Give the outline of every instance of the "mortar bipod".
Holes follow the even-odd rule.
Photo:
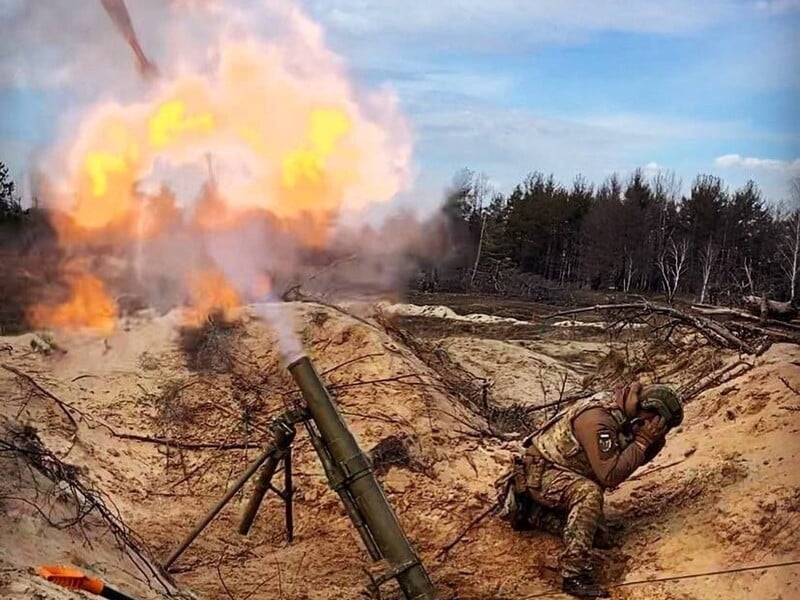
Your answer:
[[[308,420],[308,414],[304,411],[295,413],[284,413],[273,421],[270,426],[270,430],[273,437],[274,450],[262,467],[254,489],[249,501],[244,510],[238,531],[242,535],[247,535],[251,528],[264,497],[268,491],[272,491],[284,502],[285,510],[285,516],[286,538],[288,542],[293,541],[293,492],[291,446],[296,434],[295,423]],[[284,478],[283,490],[278,489],[271,483],[281,461],[283,462]]]
[[[279,495],[286,502],[287,532],[292,529],[292,514],[291,499],[293,490],[291,482],[291,461],[287,457],[296,432],[295,425],[305,421],[310,417],[307,409],[294,409],[282,413],[269,425],[273,437],[258,457],[250,463],[246,469],[228,489],[224,495],[201,519],[163,563],[163,568],[168,571],[173,563],[177,560],[231,499],[239,492],[246,483],[262,466],[274,459],[272,474],[276,471],[282,456],[288,475],[287,485]],[[248,529],[263,497],[267,489],[272,489],[271,476],[267,479],[268,485],[256,503],[254,498],[248,505],[248,509],[253,506]]]
[[[250,499],[243,513],[238,532],[243,535],[248,535],[264,497],[268,491],[273,491],[284,503],[287,541],[293,541],[293,511],[292,502],[293,492],[291,466],[291,445],[296,433],[294,425],[300,421],[304,424],[312,445],[317,453],[330,486],[339,496],[349,517],[356,528],[371,558],[376,562],[383,557],[371,533],[348,490],[343,476],[311,421],[307,415],[301,414],[295,420],[291,420],[282,415],[271,424],[274,451],[264,463]],[[279,490],[272,484],[272,480],[282,460],[284,471],[284,490]]]
[[[285,504],[287,542],[291,542],[293,538],[291,447],[295,434],[294,422],[288,421],[284,418],[278,418],[270,425],[275,450],[263,465],[249,501],[243,513],[238,532],[243,535],[247,535],[254,521],[263,499],[268,491],[273,491]],[[347,513],[359,534],[370,557],[375,561],[381,560],[383,556],[350,493],[347,484],[347,478],[338,467],[310,418],[300,418],[309,436],[310,441],[318,456],[331,488],[338,494]],[[419,560],[414,560],[397,568],[390,568],[383,573],[376,575],[364,568],[370,582],[368,587],[374,598],[380,598],[380,587],[398,575],[419,564]],[[279,490],[271,483],[282,460],[284,464],[284,490]]]

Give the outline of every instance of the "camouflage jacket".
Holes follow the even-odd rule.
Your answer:
[[[596,479],[585,450],[577,440],[573,428],[573,422],[581,414],[589,409],[600,408],[608,412],[619,426],[617,433],[617,440],[608,440],[609,444],[621,451],[628,447],[633,441],[632,436],[625,432],[622,426],[627,420],[623,411],[617,402],[613,392],[601,392],[576,403],[554,417],[541,428],[530,441],[543,458],[554,464],[592,479]]]

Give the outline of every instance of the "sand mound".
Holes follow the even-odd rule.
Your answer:
[[[580,387],[581,374],[579,365],[571,365],[549,355],[540,347],[538,351],[523,342],[519,342],[458,337],[445,340],[441,345],[453,359],[475,375],[489,381],[492,401],[501,406],[520,404],[536,406],[555,401],[566,392]]]
[[[522,321],[514,318],[476,313],[462,315],[457,313],[449,307],[438,305],[424,305],[379,303],[376,307],[378,311],[382,312],[388,315],[401,316],[427,317],[465,322],[487,324],[503,323],[510,324],[523,324],[528,321]]]

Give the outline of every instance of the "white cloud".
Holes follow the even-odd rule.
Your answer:
[[[715,166],[723,168],[739,168],[749,170],[761,170],[791,173],[797,172],[800,173],[800,157],[793,160],[783,160],[766,158],[750,157],[745,157],[738,154],[727,154],[715,158],[714,162]]]
[[[594,0],[539,0],[535,2],[516,0],[437,0],[433,2],[409,2],[405,0],[304,0],[304,4],[336,33],[353,39],[380,34],[382,41],[403,41],[424,40],[447,48],[468,46],[473,49],[482,50],[504,47],[518,48],[542,42],[572,40],[593,32],[611,31],[661,34],[683,34],[702,30],[709,26],[741,16],[742,3],[732,0],[707,0],[700,2],[693,0],[607,0],[601,3]]]
[[[598,183],[611,171],[630,172],[641,163],[640,157],[661,149],[664,140],[649,136],[643,136],[616,128],[575,120],[545,117],[529,111],[513,110],[464,100],[456,106],[427,105],[419,107],[412,115],[417,131],[417,159],[421,168],[419,186],[428,188],[445,183],[448,175],[465,166],[485,172],[497,182],[500,191],[507,192],[529,172],[536,170],[553,174],[564,183],[569,183],[579,173]],[[651,163],[648,168],[662,166]]]
[[[664,170],[663,166],[654,161],[650,161],[652,162],[647,163],[643,168],[644,173],[649,177],[655,176]]]
[[[793,12],[800,11],[800,0],[759,0],[756,4],[757,9],[766,13],[773,15],[785,14]]]
[[[717,157],[714,161],[714,166],[719,169],[718,175],[722,176],[733,188],[742,185],[751,178],[756,181],[763,191],[767,199],[776,204],[790,196],[790,183],[794,177],[800,176],[800,158],[785,160],[770,158],[748,157],[737,154],[728,154]]]
[[[642,113],[611,113],[603,115],[588,116],[582,121],[593,125],[625,132],[631,135],[655,139],[668,140],[697,139],[737,139],[753,133],[744,123],[730,120],[706,120],[687,118],[678,118],[659,115]]]

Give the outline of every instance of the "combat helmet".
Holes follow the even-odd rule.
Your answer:
[[[656,412],[666,420],[668,429],[676,428],[682,423],[683,417],[683,410],[680,397],[676,390],[670,386],[661,384],[655,384],[646,387],[641,390],[639,394],[640,399],[639,406],[640,409]]]

